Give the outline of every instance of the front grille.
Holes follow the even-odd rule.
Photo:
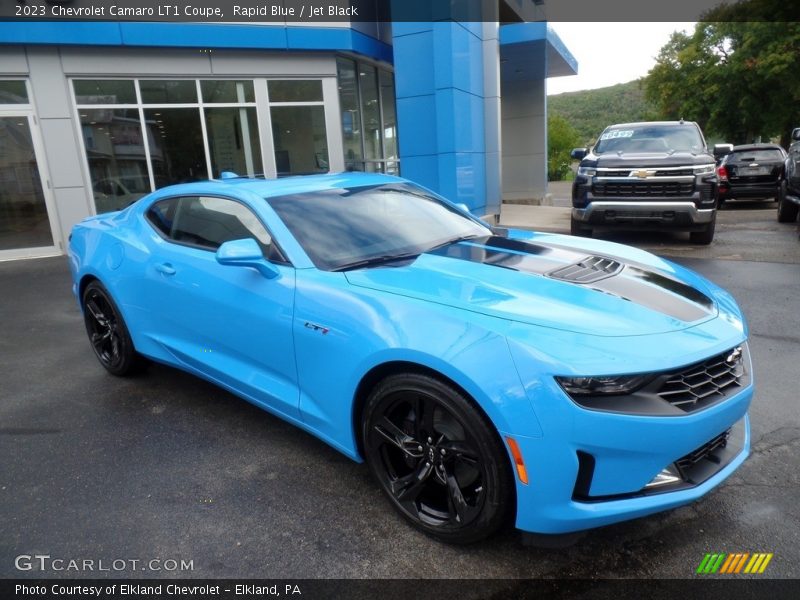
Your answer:
[[[726,447],[732,430],[728,429],[705,444],[683,457],[674,462],[682,477],[686,480],[691,469],[702,460],[707,459],[714,463],[720,463],[719,459],[714,453],[718,450]]]
[[[641,182],[596,182],[593,187],[593,192],[596,197],[637,197],[641,196],[664,197],[691,196],[694,190],[694,182],[668,182],[645,181]]]
[[[608,258],[596,256],[591,256],[577,263],[551,271],[548,275],[549,277],[566,281],[585,284],[592,283],[613,276],[622,270],[623,265],[617,261]]]
[[[671,375],[662,385],[658,392],[659,396],[673,405],[687,412],[696,410],[722,397],[726,397],[741,386],[744,373],[744,354],[743,347],[739,347],[693,365]]]
[[[690,176],[694,175],[693,168],[685,168],[687,169],[669,170],[657,170],[655,174],[656,177],[667,177],[686,176]]]

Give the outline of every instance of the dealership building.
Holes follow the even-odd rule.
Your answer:
[[[72,225],[88,215],[119,209],[154,189],[176,183],[219,177],[222,171],[269,178],[333,171],[358,170],[402,175],[467,206],[477,215],[498,215],[502,202],[541,198],[546,190],[546,78],[576,73],[577,63],[539,14],[541,0],[498,0],[498,22],[433,21],[429,22],[242,23],[112,22],[5,22],[0,25],[0,259],[63,254]]]

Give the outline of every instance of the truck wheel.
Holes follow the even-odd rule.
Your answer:
[[[715,232],[716,213],[715,213],[710,223],[702,231],[692,232],[690,234],[690,242],[695,244],[704,245],[709,245],[713,240]]]
[[[583,227],[580,221],[570,218],[570,234],[574,236],[585,237],[592,237],[592,230],[588,228]]]
[[[777,212],[777,221],[783,223],[790,223],[797,220],[799,207],[795,204],[788,201],[786,197],[787,195],[787,185],[785,180],[781,184],[777,198],[778,203]]]

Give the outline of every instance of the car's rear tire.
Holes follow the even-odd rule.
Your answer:
[[[702,245],[708,245],[712,243],[715,233],[716,213],[714,213],[712,219],[703,230],[690,233],[690,239],[691,243]]]
[[[782,181],[777,198],[778,203],[777,210],[777,221],[783,223],[787,223],[796,222],[800,208],[798,205],[788,201],[787,196],[788,191],[786,181]]]
[[[570,234],[574,236],[585,237],[592,237],[592,230],[583,226],[581,222],[571,218],[570,221]]]
[[[508,455],[493,426],[468,398],[451,386],[431,376],[418,373],[406,373],[388,376],[373,389],[365,405],[362,422],[362,437],[366,460],[372,473],[396,510],[419,530],[441,541],[460,544],[471,543],[488,537],[507,523],[514,500],[514,482]]]
[[[146,364],[146,360],[136,352],[134,345],[120,311],[106,288],[98,281],[92,281],[86,287],[82,296],[82,303],[85,327],[93,350],[101,365],[112,374],[119,376],[131,375],[141,370]]]

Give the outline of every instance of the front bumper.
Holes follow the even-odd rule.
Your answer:
[[[657,201],[632,199],[623,201],[592,201],[584,208],[572,208],[572,220],[594,226],[636,225],[649,224],[657,225],[661,228],[668,227],[685,228],[695,226],[704,226],[712,221],[715,211],[715,207],[703,208],[698,208],[693,201]]]
[[[779,182],[763,183],[733,183],[733,182],[726,186],[720,185],[719,190],[719,196],[720,200],[751,198],[774,198],[779,192]]]
[[[574,405],[568,413],[558,409],[561,430],[538,438],[515,436],[527,468],[529,484],[517,483],[517,527],[524,531],[549,534],[568,533],[601,526],[648,515],[690,503],[702,497],[731,475],[750,454],[750,428],[747,413],[754,392],[751,380],[741,391],[708,408],[676,417],[634,415],[590,410]],[[732,430],[728,447],[715,449],[700,467],[679,484],[646,488],[665,468],[694,455],[729,430]],[[591,468],[587,479],[585,456],[591,456]]]

